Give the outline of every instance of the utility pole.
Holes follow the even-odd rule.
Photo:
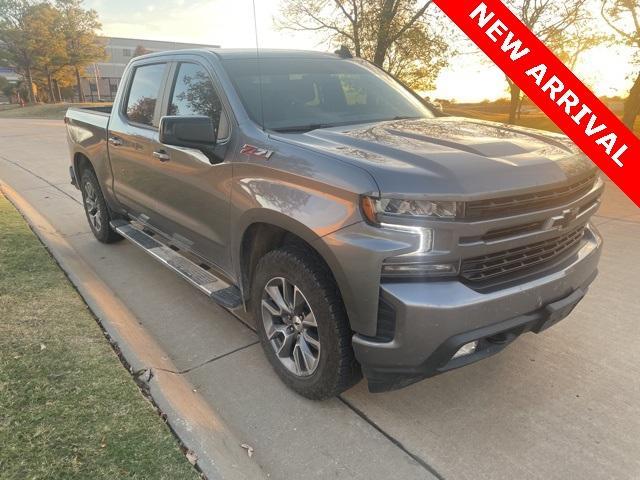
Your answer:
[[[101,97],[100,92],[98,74],[98,67],[96,63],[94,63],[94,74],[96,85],[96,89],[98,100],[99,101],[101,101]]]
[[[59,83],[58,79],[54,80],[55,85],[57,90],[58,98],[60,102],[63,102],[62,95],[61,96],[61,91]]]

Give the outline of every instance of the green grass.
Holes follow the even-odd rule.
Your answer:
[[[10,203],[0,195],[0,478],[4,480],[66,479],[195,479],[199,476],[179,449],[178,442],[141,392],[115,354],[89,310],[45,249]]]
[[[20,107],[16,105],[5,105],[0,108],[0,118],[29,119],[63,119],[68,108],[73,107],[106,106],[110,104],[103,103],[93,103],[77,104],[62,103],[58,104],[43,104],[29,105],[24,107]]]
[[[13,109],[18,108],[20,108],[20,106],[15,104],[0,104],[0,113],[4,111]]]

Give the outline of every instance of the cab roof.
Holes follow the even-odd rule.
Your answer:
[[[173,53],[200,53],[205,52],[214,54],[222,60],[249,59],[257,59],[258,55],[255,48],[239,49],[204,48],[198,49],[190,49],[156,52],[135,58],[145,58],[159,56],[169,55]],[[259,58],[264,59],[287,58],[324,59],[334,59],[341,57],[335,53],[322,52],[306,50],[282,49],[259,49]]]
[[[326,59],[331,58],[335,59],[338,55],[331,53],[305,50],[283,49],[259,49],[259,56],[261,59],[266,58],[311,58]],[[207,50],[215,54],[224,60],[229,59],[254,59],[258,57],[256,49],[220,49],[212,48]]]

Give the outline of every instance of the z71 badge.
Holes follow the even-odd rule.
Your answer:
[[[268,159],[272,156],[274,152],[270,150],[259,148],[252,145],[246,144],[241,148],[240,153],[248,155],[260,157]]]

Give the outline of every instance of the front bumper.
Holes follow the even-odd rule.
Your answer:
[[[490,293],[481,293],[458,281],[386,283],[381,285],[380,298],[391,308],[395,315],[393,340],[387,342],[357,334],[353,338],[354,351],[373,393],[400,388],[415,382],[477,361],[499,352],[524,332],[531,331],[537,333],[565,318],[580,300],[595,277],[603,243],[594,227],[588,226],[580,249],[562,264],[532,280]],[[474,340],[480,340],[475,353],[452,359],[460,347]]]

